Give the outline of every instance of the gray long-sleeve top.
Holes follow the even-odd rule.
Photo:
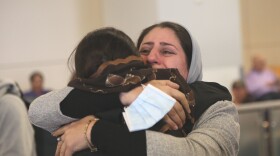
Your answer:
[[[160,133],[152,131],[146,131],[147,145],[147,150],[148,156],[188,156],[234,156],[238,155],[239,145],[240,130],[238,114],[234,104],[229,101],[219,101],[209,108],[200,118],[196,123],[191,133],[187,137],[183,138],[178,138]]]

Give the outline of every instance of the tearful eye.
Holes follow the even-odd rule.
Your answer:
[[[160,53],[165,56],[168,56],[176,54],[175,53],[175,52],[168,50],[162,50]]]
[[[163,53],[167,53],[168,54],[173,52],[167,51],[163,51]]]
[[[141,55],[148,55],[150,52],[150,50],[146,49],[141,50],[139,51]]]

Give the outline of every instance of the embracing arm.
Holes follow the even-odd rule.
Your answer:
[[[119,99],[119,93],[111,94],[94,94],[90,92],[87,92],[72,88],[73,87],[65,87],[65,88],[48,93],[37,98],[31,103],[28,113],[31,123],[48,131],[52,132],[57,129],[63,125],[74,121],[85,116],[90,115],[96,115],[101,118],[105,117],[107,121],[108,120],[115,122],[119,121],[114,114],[120,114],[122,105]]]
[[[185,155],[192,156],[196,155],[205,156],[234,156],[238,155],[239,145],[240,130],[238,114],[236,109],[233,103],[228,101],[219,101],[208,109],[200,118],[195,125],[193,131],[185,138],[178,138],[171,136],[165,135],[161,133],[149,131],[146,132],[147,144],[147,150],[148,156],[159,155],[165,156],[172,155]]]
[[[239,142],[240,130],[237,111],[233,103],[228,101],[219,101],[208,109],[197,122],[192,132],[186,138],[179,138],[153,131],[140,131],[128,134],[127,130],[122,127],[115,127],[110,123],[99,121],[93,127],[91,135],[91,141],[99,148],[105,152],[119,153],[125,155],[146,155],[143,151],[147,152],[148,156],[160,155],[164,156],[175,155],[185,155],[192,156],[197,155],[206,156],[236,156],[239,149]]]
[[[76,118],[73,118],[63,115],[60,109],[60,102],[74,89],[71,87],[66,87],[60,90],[52,91],[37,98],[32,102],[29,108],[28,113],[29,118],[31,123],[46,130],[50,132],[52,132],[60,127],[64,124],[77,120]]]

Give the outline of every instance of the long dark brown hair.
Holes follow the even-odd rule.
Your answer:
[[[96,71],[101,64],[107,61],[111,61],[120,58],[125,58],[130,55],[134,55],[139,56],[136,48],[133,42],[130,37],[123,32],[117,29],[110,27],[98,29],[89,33],[80,41],[78,45],[71,54],[68,60],[68,64],[71,71],[71,65],[74,60],[74,69],[72,69],[73,73],[73,78],[77,77],[82,78],[87,78]]]

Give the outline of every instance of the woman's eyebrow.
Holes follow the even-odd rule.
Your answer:
[[[155,43],[151,42],[146,42],[141,45],[153,45]]]
[[[165,46],[171,46],[175,48],[177,50],[178,50],[176,46],[170,43],[164,42],[160,42],[160,45]]]

